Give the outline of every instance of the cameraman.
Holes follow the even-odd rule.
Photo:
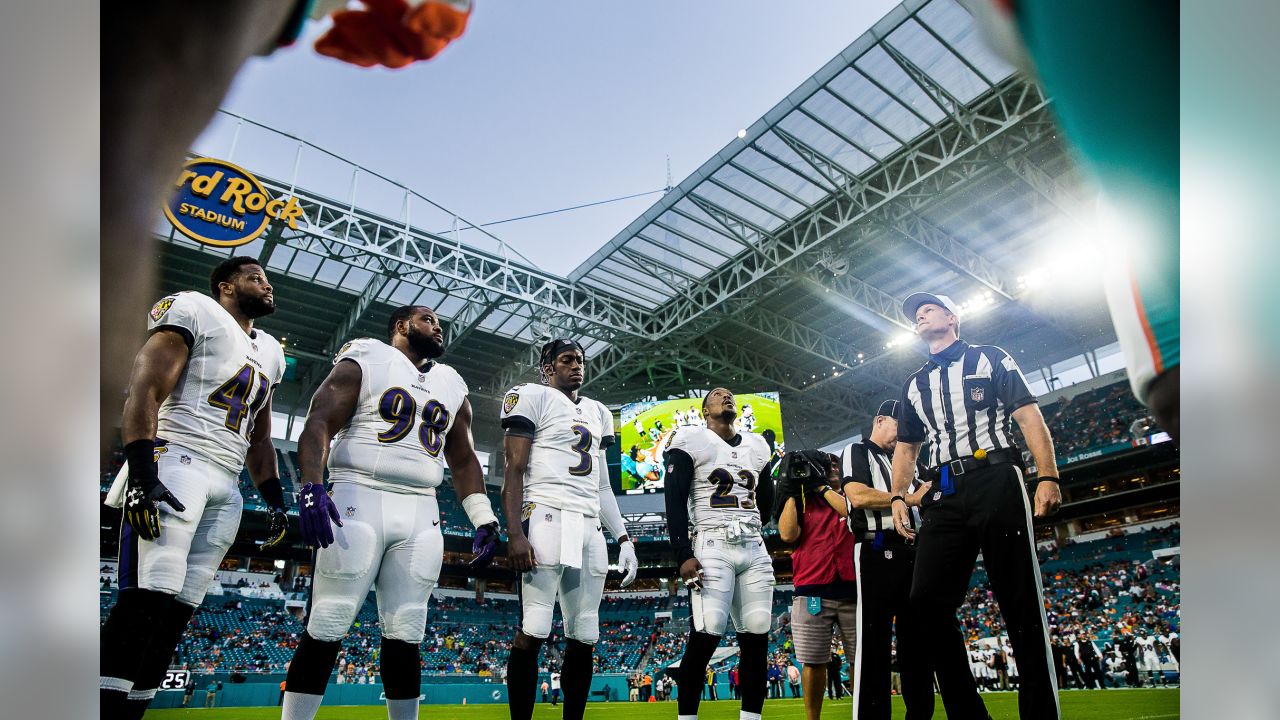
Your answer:
[[[819,720],[826,686],[833,627],[838,626],[844,641],[845,657],[850,660],[855,656],[857,595],[853,563],[853,537],[844,523],[848,510],[844,496],[839,492],[840,476],[839,458],[819,451],[788,452],[783,464],[782,479],[776,484],[778,504],[775,511],[781,540],[796,545],[792,555],[795,596],[791,611],[791,625],[797,660],[803,664],[802,694],[808,720]]]

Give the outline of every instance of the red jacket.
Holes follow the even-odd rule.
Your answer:
[[[856,579],[853,560],[854,538],[848,529],[844,519],[818,494],[806,495],[803,512],[796,508],[801,531],[799,542],[792,554],[793,578],[796,596],[835,599],[856,597]]]

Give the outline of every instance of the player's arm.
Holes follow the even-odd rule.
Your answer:
[[[299,481],[301,485],[299,496],[299,516],[302,535],[308,545],[326,547],[334,541],[331,522],[343,526],[337,510],[324,487],[323,470],[326,465],[331,439],[353,418],[358,403],[362,380],[362,371],[358,363],[351,359],[338,362],[314,394],[302,432],[298,440]]]
[[[525,534],[522,524],[522,507],[524,500],[524,478],[527,471],[533,440],[532,435],[512,434],[510,428],[504,438],[504,480],[501,494],[508,532],[508,557],[514,569],[518,572],[525,572],[536,566],[536,560],[532,546]]]
[[[775,500],[775,490],[773,476],[779,461],[778,457],[772,457],[761,471],[754,490],[755,494],[755,500],[761,519],[762,526],[770,522]]]
[[[602,442],[602,448],[598,455],[598,461],[600,508],[600,519],[619,544],[618,564],[624,575],[620,583],[620,587],[627,587],[633,582],[638,571],[638,561],[636,557],[633,540],[629,536],[609,478],[606,453],[603,448],[608,446],[607,440],[611,440],[613,436],[606,436]]]
[[[446,438],[445,458],[452,475],[455,492],[475,530],[472,549],[474,557],[470,564],[474,567],[484,567],[490,563],[495,553],[498,539],[498,522],[486,493],[484,484],[483,471],[475,451],[471,429],[472,409],[468,398],[464,398]]]
[[[183,335],[173,330],[161,329],[153,332],[135,358],[122,419],[122,436],[129,468],[124,506],[124,519],[143,540],[153,540],[159,536],[159,512],[156,502],[164,502],[180,513],[186,508],[160,481],[156,462],[155,447],[159,408],[176,386],[191,352]]]
[[[269,521],[267,537],[262,544],[262,549],[268,549],[282,542],[288,530],[287,502],[279,476],[278,460],[271,438],[272,403],[270,395],[265,404],[254,417],[246,459],[246,465],[252,480],[269,509]]]
[[[1012,416],[1023,434],[1036,466],[1038,480],[1035,492],[1035,517],[1045,517],[1055,514],[1061,505],[1061,492],[1058,480],[1059,475],[1053,441],[1038,404],[1031,402],[1020,407],[1013,411]]]
[[[701,564],[694,555],[691,544],[689,529],[688,501],[692,486],[694,472],[692,459],[687,452],[678,448],[667,449],[665,457],[667,467],[664,480],[665,492],[665,505],[669,538],[676,565],[685,584],[692,589],[699,590],[702,570]]]

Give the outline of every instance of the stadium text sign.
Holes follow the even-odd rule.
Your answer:
[[[234,247],[248,243],[260,236],[273,219],[286,222],[291,229],[297,229],[297,221],[303,217],[303,211],[296,198],[273,198],[257,178],[247,171],[229,162],[210,158],[195,158],[187,162],[176,184],[176,191],[165,208],[165,214],[176,229],[188,237],[201,243],[222,247]]]

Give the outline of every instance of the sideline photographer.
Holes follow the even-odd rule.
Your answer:
[[[786,453],[776,487],[775,516],[782,541],[796,545],[792,555],[795,595],[791,610],[791,624],[797,660],[803,665],[802,694],[808,720],[818,720],[821,714],[833,628],[838,626],[843,639],[846,659],[853,660],[857,643],[856,627],[857,592],[853,561],[854,538],[844,523],[849,507],[839,490],[841,477],[839,458],[821,451],[805,450]]]

